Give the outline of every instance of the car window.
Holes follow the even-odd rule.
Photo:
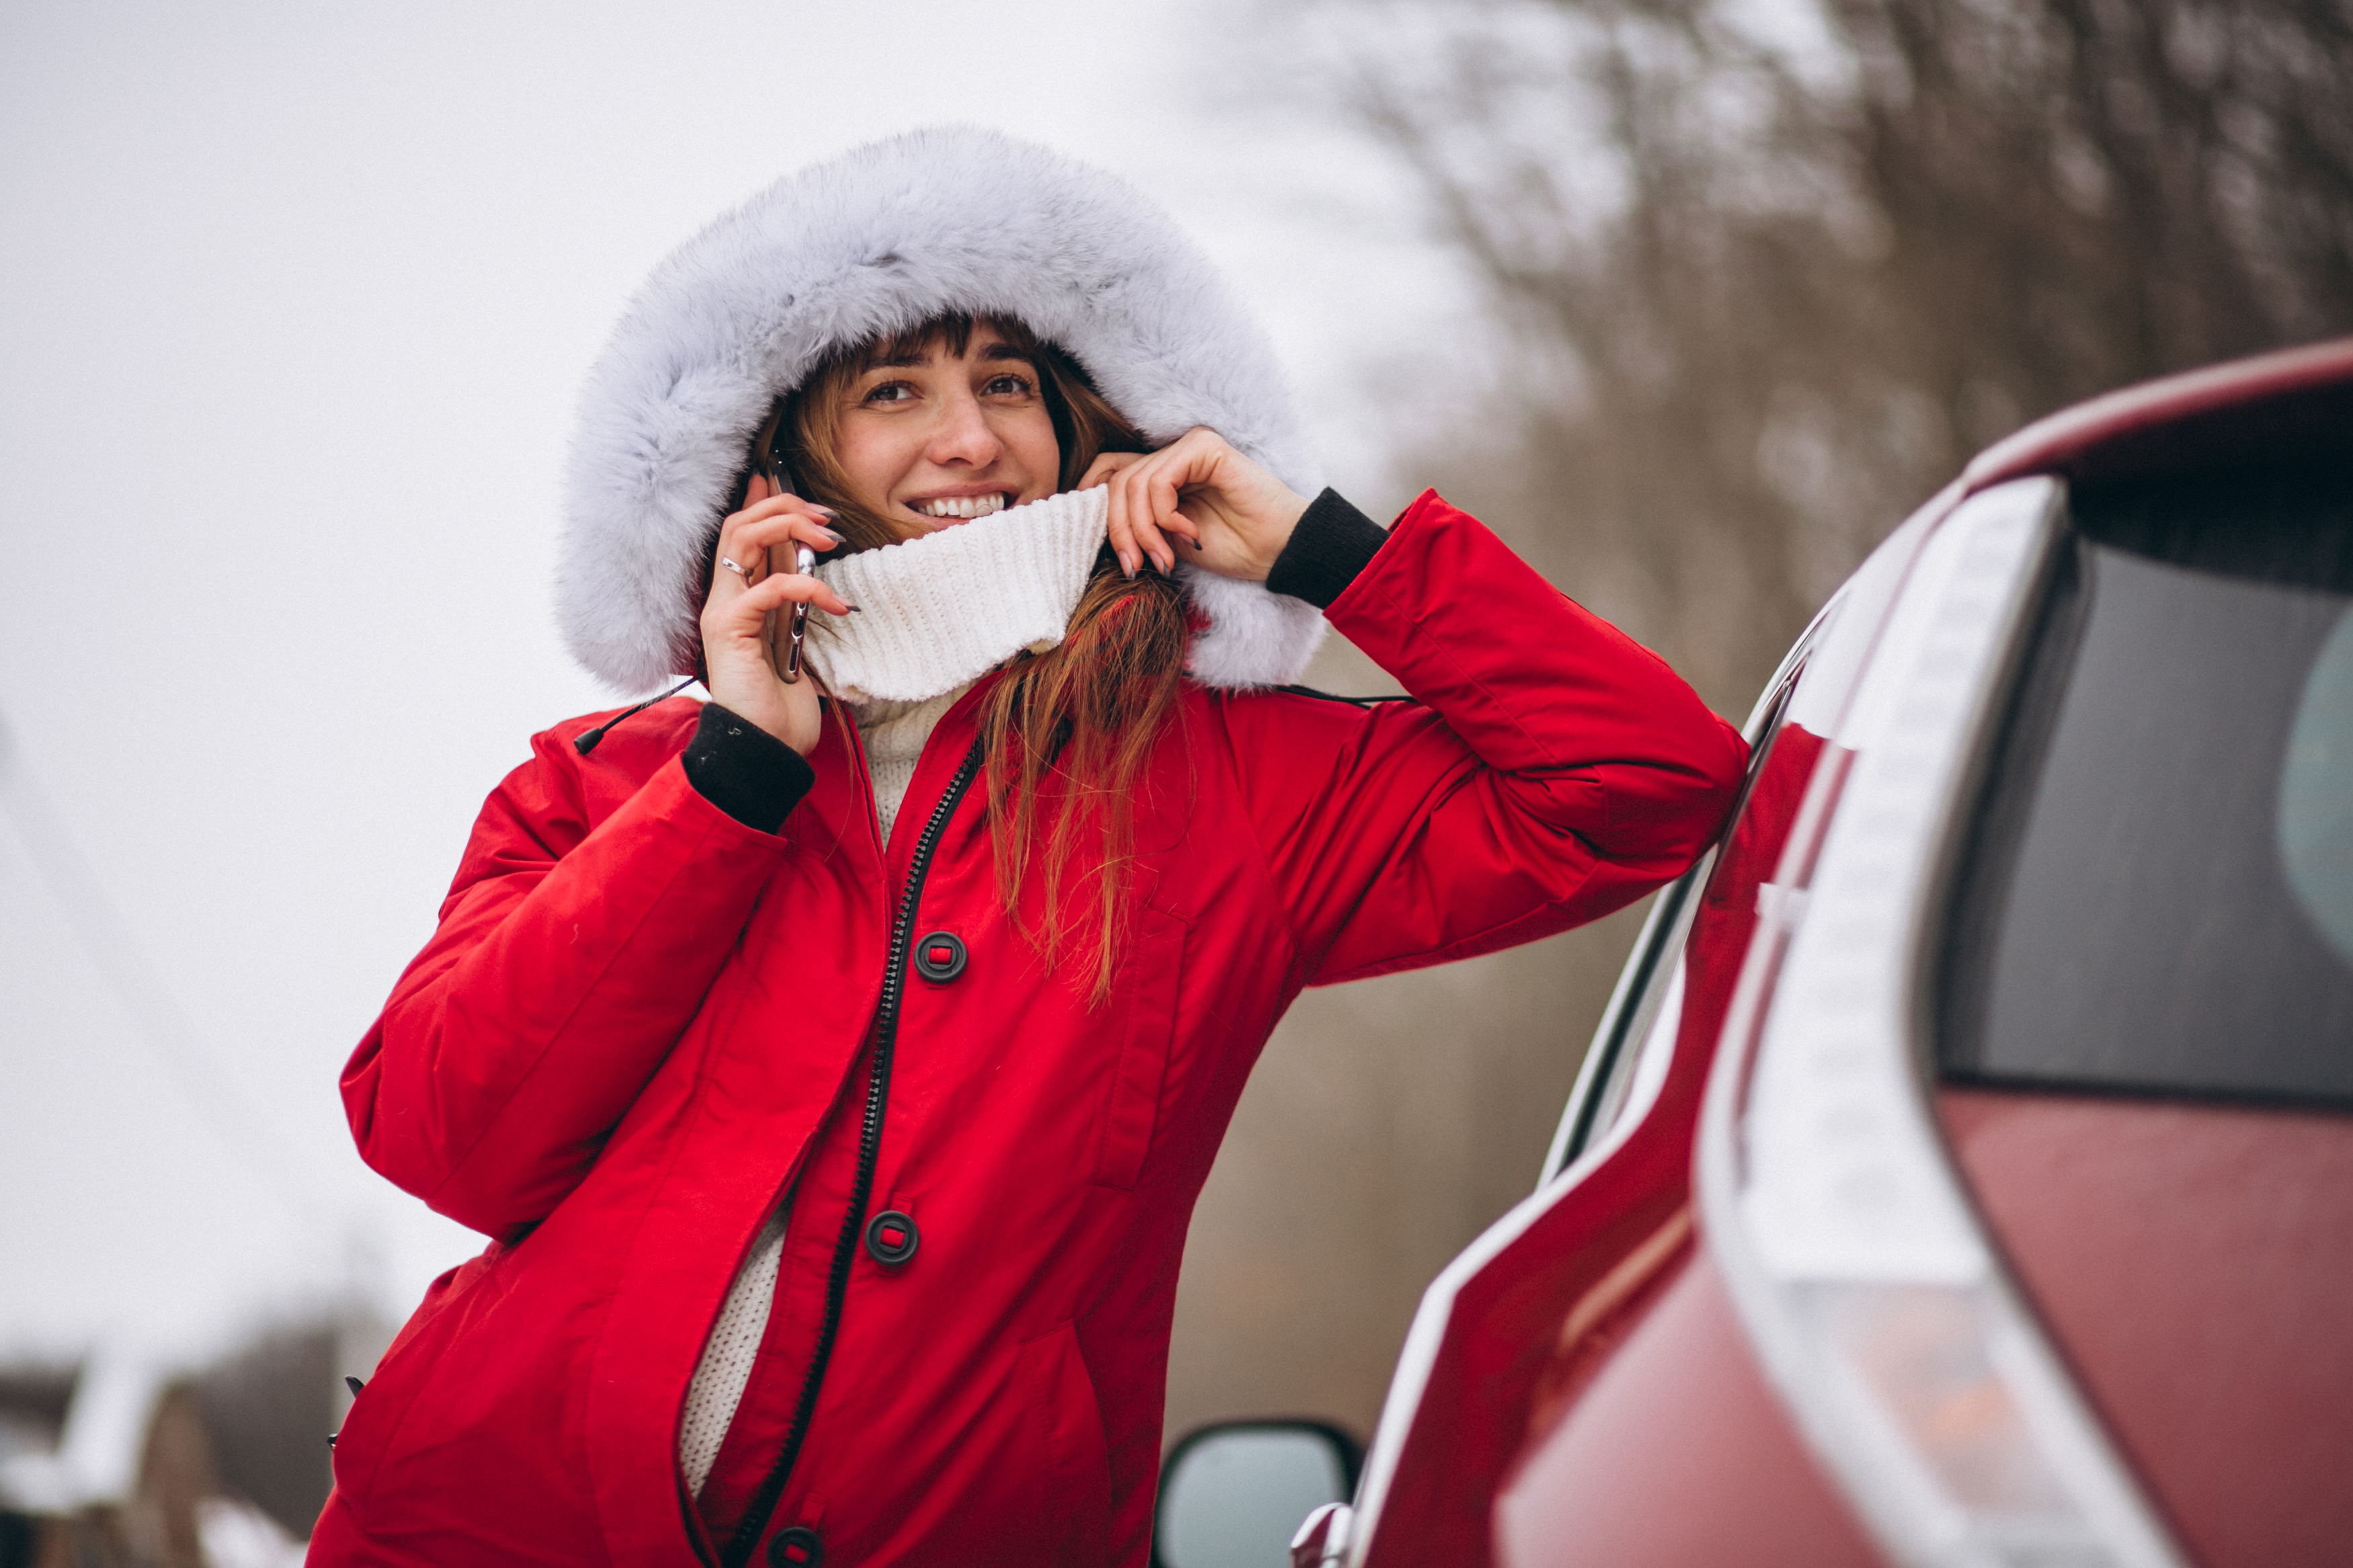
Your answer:
[[[2353,465],[2338,463],[2080,487],[1960,861],[1939,987],[1937,1050],[1944,1074],[1954,1080],[2353,1106]]]
[[[1679,1026],[1683,973],[1682,954],[1695,903],[1694,892],[1714,863],[1713,852],[1662,893],[1646,929],[1626,976],[1638,985],[1602,1041],[1598,1041],[1595,1079],[1571,1120],[1567,1152],[1570,1159],[1589,1147],[1614,1123],[1629,1100],[1635,1079],[1647,1061],[1655,1066]]]
[[[1662,1072],[1666,1054],[1685,1031],[1686,949],[1695,926],[1714,932],[1725,923],[1727,902],[1739,907],[1734,923],[1753,924],[1757,883],[1770,871],[1820,744],[1810,735],[1793,733],[1788,746],[1781,745],[1794,696],[1804,682],[1811,651],[1835,616],[1835,603],[1796,644],[1746,727],[1753,753],[1724,841],[1660,894],[1603,1016],[1546,1162],[1542,1180],[1546,1182],[1600,1139],[1633,1101],[1637,1082]],[[1738,961],[1721,974],[1706,962],[1722,943],[1712,941],[1704,960],[1698,1016],[1719,1023]]]

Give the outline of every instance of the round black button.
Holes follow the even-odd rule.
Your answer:
[[[813,1529],[797,1526],[781,1531],[771,1539],[766,1554],[773,1568],[818,1568],[824,1559],[820,1538]]]
[[[960,939],[952,933],[941,930],[923,936],[915,945],[913,961],[918,973],[926,980],[937,983],[952,981],[963,973],[967,962],[967,951]]]
[[[911,1216],[898,1210],[885,1210],[874,1215],[865,1229],[864,1243],[871,1255],[879,1262],[892,1266],[902,1264],[913,1256],[919,1245],[920,1235]]]

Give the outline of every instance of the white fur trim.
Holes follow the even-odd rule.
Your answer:
[[[644,690],[693,668],[702,560],[754,433],[779,394],[797,384],[833,350],[953,310],[1009,315],[1073,355],[1110,401],[1157,446],[1205,424],[1304,495],[1321,488],[1269,344],[1198,252],[1156,211],[1113,176],[984,130],[923,130],[853,152],[780,182],[715,222],[659,265],[621,321],[585,388],[567,472],[556,610],[568,647],[593,673],[626,690]],[[1197,679],[1228,688],[1295,680],[1324,629],[1315,606],[1244,584],[1192,574],[1187,592],[1209,625],[1196,639],[1190,666]]]
[[[805,656],[828,691],[849,703],[918,701],[965,685],[1026,648],[1041,651],[1061,641],[1107,533],[1108,490],[1101,488],[1063,494],[880,549],[866,551],[817,567],[817,574],[860,611],[841,618],[813,611],[807,633]]]

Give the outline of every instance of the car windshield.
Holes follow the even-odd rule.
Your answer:
[[[1997,746],[1963,859],[1940,987],[1938,1056],[1947,1079],[2353,1106],[2353,466],[2334,465],[2077,487],[2071,524]]]

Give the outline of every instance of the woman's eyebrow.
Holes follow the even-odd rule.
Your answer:
[[[981,352],[979,358],[987,362],[1008,361],[1034,366],[1035,361],[1032,354],[1011,344],[999,342],[988,344]]]

